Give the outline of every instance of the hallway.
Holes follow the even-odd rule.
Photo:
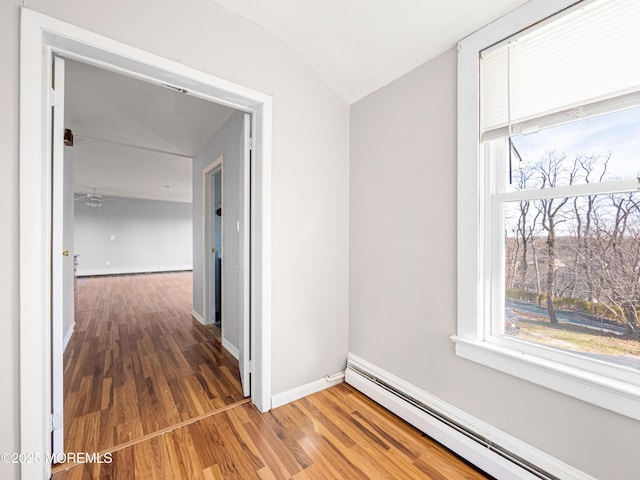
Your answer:
[[[78,282],[75,330],[64,354],[64,424],[66,452],[99,452],[132,441],[179,423],[202,416],[243,399],[237,360],[227,352],[209,331],[192,318],[192,272],[166,273],[79,278]]]

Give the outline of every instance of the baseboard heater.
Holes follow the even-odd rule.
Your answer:
[[[351,355],[347,363],[347,382],[357,389],[359,383],[353,374],[360,376],[422,412],[438,422],[455,431],[474,442],[529,473],[526,477],[547,480],[562,480],[561,478],[543,469],[510,450],[498,444],[466,426],[445,413],[434,408],[408,393],[401,390],[389,382],[382,379],[358,365],[362,360],[354,362]],[[471,463],[475,463],[464,456],[464,452],[457,451],[438,438],[434,438]],[[583,474],[579,477],[590,478]],[[476,466],[483,468],[480,464]],[[494,474],[489,471],[485,473]]]

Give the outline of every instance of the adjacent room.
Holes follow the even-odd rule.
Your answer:
[[[67,286],[63,294],[63,420],[64,440],[54,440],[54,451],[103,451],[203,416],[244,399],[239,369],[237,332],[240,312],[240,207],[242,199],[241,166],[242,112],[70,59],[57,59],[64,71],[64,110],[65,139],[62,223],[65,253],[61,284]],[[206,268],[193,268],[194,248],[199,260],[209,250]],[[193,203],[194,189],[204,201]],[[205,295],[194,298],[194,287]]]

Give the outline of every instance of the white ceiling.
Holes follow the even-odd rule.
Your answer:
[[[76,192],[126,197],[191,202],[191,157],[196,154],[233,113],[231,109],[167,89],[67,59],[65,113],[65,127],[72,129],[76,139],[74,150]],[[264,27],[287,44],[323,78],[348,104],[356,101],[455,45],[457,41],[484,25],[526,2],[521,0],[296,0],[215,0],[220,5]]]
[[[79,193],[97,193],[102,195],[172,201],[191,202],[191,159],[226,121],[232,113],[231,109],[168,89],[74,61],[66,60],[65,108],[65,126],[73,131],[75,138],[73,150],[75,162],[75,191]]]
[[[259,0],[214,0],[220,5],[262,26],[286,43],[304,60],[343,98],[350,104],[360,99],[455,45],[460,39],[523,4],[525,0]]]

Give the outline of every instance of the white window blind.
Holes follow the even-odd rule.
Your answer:
[[[509,134],[509,124],[513,133],[521,133],[563,123],[640,103],[640,0],[594,0],[582,3],[481,52],[480,95],[481,129],[484,139]]]

